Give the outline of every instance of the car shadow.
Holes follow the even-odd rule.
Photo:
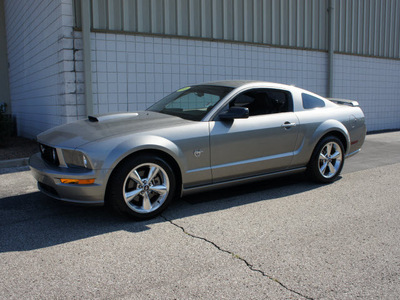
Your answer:
[[[37,192],[4,198],[0,200],[0,253],[14,251],[27,251],[49,247],[121,230],[133,233],[149,230],[152,224],[167,222],[166,220],[173,220],[230,208],[260,201],[269,201],[304,192],[324,186],[306,181],[302,175],[297,175],[224,189],[188,196],[173,202],[161,216],[150,220],[137,222],[115,214],[106,207],[90,207],[76,206],[57,201]]]
[[[189,216],[212,212],[231,208],[261,201],[268,201],[286,197],[323,187],[326,184],[319,184],[311,181],[303,174],[297,174],[295,175],[287,176],[269,180],[246,184],[236,186],[187,196],[175,201],[163,214],[168,219],[177,219]],[[340,175],[337,180],[341,179]]]

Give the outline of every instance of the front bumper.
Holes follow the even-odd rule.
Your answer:
[[[29,161],[29,166],[34,177],[38,182],[38,187],[40,191],[49,196],[56,199],[73,203],[93,205],[100,205],[104,204],[105,191],[104,174],[101,170],[84,170],[72,168],[68,168],[51,166],[42,160],[40,153],[32,155]],[[95,178],[96,179],[94,184],[83,185],[73,184],[64,184],[59,180],[62,178],[87,179]]]

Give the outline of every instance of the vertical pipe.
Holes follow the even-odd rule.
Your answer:
[[[329,38],[328,59],[328,97],[333,97],[333,90],[334,64],[335,32],[335,18],[334,1],[336,0],[329,0],[329,6],[328,10],[329,14]]]
[[[6,101],[5,102],[8,108],[6,113],[11,114],[11,103],[9,85],[9,72],[8,67],[7,46],[7,42],[5,22],[4,1],[0,0],[0,102]]]
[[[81,0],[81,18],[82,30],[83,52],[83,58],[84,80],[85,84],[84,84],[86,111],[86,115],[92,115],[93,113],[92,81],[91,58],[90,28],[91,24],[90,4],[90,0]]]

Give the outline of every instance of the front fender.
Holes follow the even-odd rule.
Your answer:
[[[163,137],[158,136],[146,135],[141,136],[135,136],[135,138],[127,140],[122,142],[110,152],[109,156],[107,160],[114,161],[111,165],[105,165],[104,168],[110,168],[114,169],[116,165],[122,161],[126,157],[136,152],[143,150],[157,150],[166,153],[172,157],[178,164],[181,169],[185,167],[181,165],[183,154],[181,149],[173,142]]]
[[[163,137],[150,135],[138,135],[113,138],[85,145],[83,151],[89,154],[95,169],[101,169],[105,177],[104,179],[106,183],[109,177],[116,166],[124,159],[130,155],[142,150],[156,150],[164,152],[173,158],[177,163],[181,171],[185,169],[184,160],[184,156],[180,148],[173,142]]]

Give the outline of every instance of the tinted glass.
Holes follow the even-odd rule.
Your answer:
[[[247,91],[239,95],[235,98],[231,104],[231,106],[235,106],[246,107],[249,109],[249,115],[251,116],[269,114],[277,113],[288,112],[293,110],[292,102],[292,98],[290,93],[286,91],[271,89],[256,89]]]
[[[223,98],[234,88],[219,86],[215,86],[202,85],[198,86],[188,87],[180,89],[164,98],[146,110],[172,115],[187,119],[197,121],[202,120],[207,113]]]
[[[325,103],[323,100],[308,94],[302,93],[302,99],[303,107],[306,109],[311,109],[321,107],[325,107]]]

